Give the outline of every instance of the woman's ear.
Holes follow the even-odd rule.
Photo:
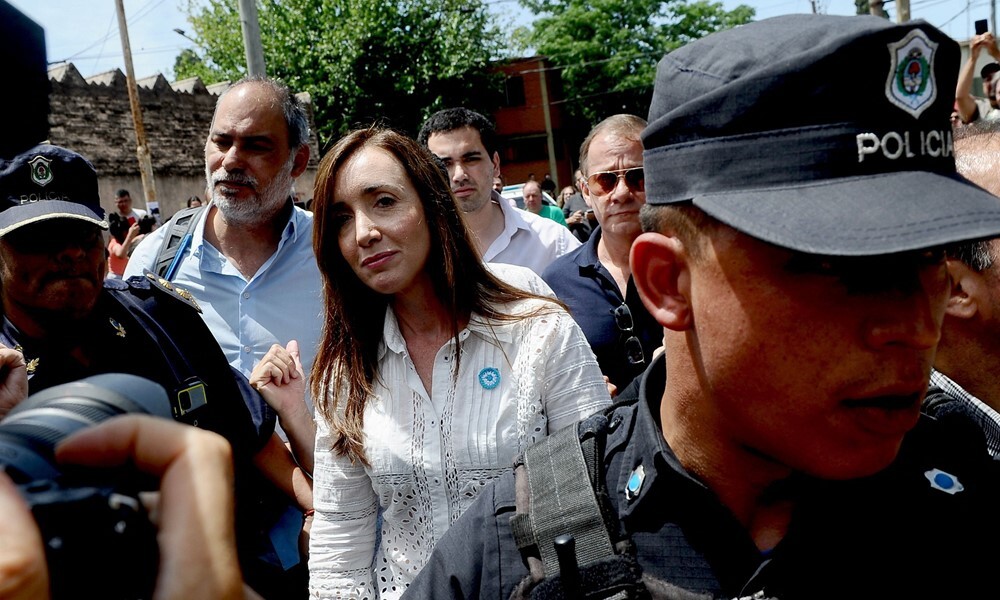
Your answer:
[[[952,291],[946,309],[946,314],[955,318],[970,319],[974,317],[979,310],[979,300],[985,284],[983,276],[975,271],[962,261],[950,259],[946,261],[946,266],[952,279]]]
[[[690,256],[680,239],[657,233],[643,233],[633,243],[630,255],[630,261],[632,276],[644,305],[654,319],[664,327],[676,331],[688,330],[692,322],[692,314],[690,304]]]

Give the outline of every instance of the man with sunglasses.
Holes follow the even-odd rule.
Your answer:
[[[516,473],[500,476],[450,528],[404,598],[684,598],[797,599],[970,598],[997,596],[1000,523],[990,517],[1000,500],[1000,465],[948,424],[925,417],[920,412],[952,287],[941,247],[1000,234],[1000,199],[956,176],[949,119],[960,54],[958,44],[922,20],[897,25],[873,16],[788,15],[717,32],[671,52],[659,62],[643,146],[648,182],[641,234],[632,244],[630,267],[643,302],[663,328],[665,352],[642,375],[637,401],[621,404],[528,448]],[[844,89],[851,89],[855,103],[842,102]]]
[[[662,329],[643,306],[631,276],[629,253],[632,243],[641,233],[639,212],[645,201],[641,132],[647,123],[640,116],[621,114],[609,117],[594,127],[581,145],[580,162],[583,198],[593,210],[598,224],[584,245],[553,262],[543,273],[543,278],[565,304],[584,332],[597,358],[603,373],[620,391],[647,367],[649,357],[662,340]]]

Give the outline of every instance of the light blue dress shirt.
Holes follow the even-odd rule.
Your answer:
[[[204,239],[205,220],[211,209],[202,211],[193,233],[189,249],[180,262],[173,283],[191,292],[202,309],[202,316],[225,353],[230,364],[248,377],[273,343],[287,344],[292,338],[299,342],[302,364],[307,377],[314,360],[322,326],[322,297],[321,280],[312,247],[313,214],[295,207],[283,231],[276,251],[249,281],[240,272],[221,252]],[[144,269],[153,270],[156,256],[170,226],[164,225],[147,236],[132,254],[124,276],[142,275]],[[311,399],[307,400],[312,410]]]

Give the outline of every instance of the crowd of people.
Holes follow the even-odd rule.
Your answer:
[[[307,211],[293,189],[310,160],[306,111],[284,83],[260,76],[239,80],[219,96],[204,146],[208,197],[146,232],[126,190],[118,192],[117,214],[102,210],[94,167],[71,149],[42,143],[0,164],[0,419],[1,430],[28,395],[98,373],[132,373],[162,385],[178,423],[138,416],[119,417],[58,442],[51,459],[61,465],[130,465],[160,480],[157,598],[885,598],[992,597],[999,528],[989,516],[1000,495],[1000,380],[995,376],[1000,313],[1000,208],[996,126],[953,129],[949,119],[990,121],[996,109],[966,98],[974,68],[960,63],[958,44],[925,22],[894,24],[880,18],[797,15],[770,19],[707,36],[668,53],[659,63],[648,118],[618,113],[595,124],[581,143],[578,170],[555,208],[540,201],[552,179],[523,185],[524,211],[504,200],[498,137],[488,117],[459,106],[433,113],[414,139],[376,124],[348,132],[321,157]],[[43,598],[50,588],[43,542],[16,487],[0,473],[0,597]],[[986,33],[973,41],[973,52],[1000,53]],[[988,93],[998,67],[982,74]]]

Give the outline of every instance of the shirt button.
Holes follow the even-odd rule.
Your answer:
[[[622,422],[622,417],[616,413],[609,424],[609,433],[615,431],[619,426]]]
[[[250,346],[245,346],[243,350],[247,353],[250,353],[252,350]]]
[[[243,298],[245,299],[249,299],[250,297],[250,293],[248,292],[244,292],[243,294]]]

